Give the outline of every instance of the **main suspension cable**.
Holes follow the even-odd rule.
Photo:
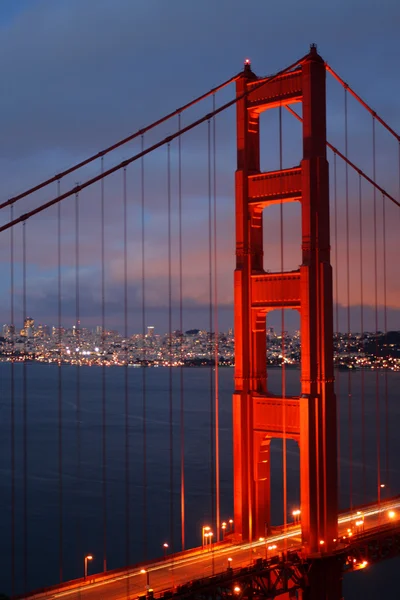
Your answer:
[[[386,197],[400,208],[400,200],[396,200],[393,196],[375,182],[373,178],[371,178],[358,167],[349,159],[333,145],[330,142],[326,141],[326,146],[329,148],[346,163],[355,171],[360,175],[378,191]],[[303,122],[302,117],[295,112],[289,105],[285,105],[286,110],[292,114],[299,122]],[[0,228],[0,232],[3,230]]]
[[[113,151],[158,126],[175,116],[180,114],[184,111],[198,103],[237,80],[242,75],[240,73],[230,78],[218,86],[212,89],[186,104],[154,122],[117,142],[110,146],[52,177],[42,182],[20,194],[7,200],[0,205],[0,209],[10,205],[33,193],[42,189],[50,184],[58,181],[68,175]]]
[[[274,81],[280,76],[293,69],[304,61],[308,55],[305,56],[286,68],[278,72],[272,76],[260,82],[240,95],[216,109],[214,112],[207,114],[193,122],[189,125],[163,139],[133,156],[121,162],[100,174],[76,186],[59,197],[55,198],[24,214],[10,222],[0,227],[0,233],[21,222],[23,222],[53,205],[79,192],[106,177],[116,172],[164,145],[172,142],[172,140],[182,135],[231,107],[250,93],[255,91],[260,87]],[[381,189],[381,192],[400,206],[388,193]],[[8,201],[3,205],[6,206],[12,202]]]
[[[395,132],[370,106],[363,100],[361,98],[325,61],[326,70],[344,87],[345,91],[346,90],[366,109],[372,116],[376,120],[400,142],[400,135]]]

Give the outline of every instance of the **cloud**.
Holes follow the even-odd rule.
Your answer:
[[[305,2],[299,15],[297,2],[289,0],[280,5],[256,1],[245,19],[241,0],[206,1],[202,3],[114,0],[41,1],[4,16],[0,41],[0,73],[5,90],[0,99],[3,121],[0,151],[3,198],[56,173],[173,110],[237,72],[248,55],[257,74],[272,73],[307,52],[309,41],[321,41],[320,53],[394,127],[400,127],[397,105],[400,83],[391,76],[396,68],[397,31],[394,24],[400,10],[396,0],[381,2],[378,17],[373,3],[340,1],[333,4]],[[147,309],[160,311],[160,327],[168,298],[168,151],[165,146],[144,159],[144,191],[141,186],[142,162],[133,163],[127,170],[127,239],[129,296],[133,306],[141,302],[142,196],[144,203]],[[213,190],[213,126],[206,124],[182,137],[182,201],[184,301],[188,310],[207,322],[208,290],[208,193]],[[216,119],[216,179],[218,211],[218,301],[231,314],[234,261],[234,175],[236,155],[235,112],[233,108]],[[363,183],[363,301],[373,307],[376,283],[379,300],[395,310],[399,305],[399,266],[393,258],[399,251],[397,208],[386,203],[386,247],[382,242],[383,218],[381,198],[377,197],[377,279],[374,270],[373,194]],[[349,175],[349,253],[351,260],[348,278],[345,171],[338,160],[336,189],[338,222],[335,229],[333,172],[331,167],[332,249],[336,300],[342,305],[348,301],[347,279],[351,306],[359,306],[361,283],[360,235],[357,176]],[[28,305],[44,316],[54,313],[58,273],[58,222],[56,207],[26,223]],[[98,321],[101,280],[101,185],[97,184],[79,195],[79,245],[81,312],[89,320]],[[120,171],[105,182],[105,272],[108,314],[111,322],[120,312],[124,282],[124,234],[123,175]],[[72,320],[75,304],[76,223],[75,200],[71,198],[62,202],[61,217],[63,313]],[[349,100],[349,156],[371,175],[372,166],[371,121]],[[170,182],[173,301],[177,298],[179,214],[178,143],[170,143]],[[297,268],[301,261],[300,208],[284,206],[284,264],[287,269]],[[397,193],[397,149],[377,127],[377,179],[393,193]],[[279,168],[278,116],[276,111],[262,114],[261,168],[268,170]],[[265,269],[280,270],[279,206],[264,211]],[[343,90],[329,81],[328,133],[334,144],[344,150]],[[283,166],[297,165],[301,158],[301,127],[291,116],[283,113]],[[0,235],[0,269],[4,319],[10,308],[10,238],[8,233]],[[15,205],[15,217],[57,195],[56,184]],[[99,173],[102,167],[99,160],[61,181],[61,192]],[[22,226],[14,233],[15,293],[20,294],[22,283]],[[141,138],[103,159],[105,169],[140,151]],[[143,137],[145,147],[176,131],[177,118]],[[211,98],[182,116],[182,127],[212,109]],[[217,107],[234,97],[233,85],[216,96]],[[363,27],[354,27],[354,14],[363,14]],[[9,208],[0,216],[3,223],[10,218]],[[338,243],[338,266],[336,270],[335,230]],[[337,30],[341,30],[341,44],[337,43]],[[286,19],[296,10],[296,20]],[[372,29],[376,43],[370,44]]]

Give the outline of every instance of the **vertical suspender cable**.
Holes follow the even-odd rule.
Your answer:
[[[212,184],[211,161],[211,125],[210,120],[207,121],[208,147],[208,242],[209,274],[209,382],[210,388],[209,392],[210,396],[210,489],[211,511],[211,523],[214,524],[215,512],[215,464],[214,441],[215,430],[214,421],[214,393],[213,391],[214,383],[212,363],[213,353],[212,349],[213,347],[213,316],[212,305],[213,301],[212,278]],[[219,532],[217,532],[216,539],[219,539]]]
[[[364,355],[365,351],[364,328],[364,287],[363,282],[364,278],[363,273],[363,224],[362,201],[362,179],[360,174],[359,177],[359,205],[360,241],[359,251],[360,253],[360,314],[361,320],[360,324],[361,332],[361,341]],[[364,365],[362,365],[361,374],[361,440],[362,462],[362,490],[363,504],[366,504],[366,466],[365,443],[365,388]]]
[[[171,217],[171,152],[170,143],[167,144],[167,191],[168,213],[168,319],[169,341],[169,464],[169,484],[170,492],[169,496],[170,528],[170,542],[172,551],[174,551],[174,521],[173,484],[174,480],[173,475],[173,387],[172,374],[173,352],[172,343],[173,345],[172,334],[172,240]]]
[[[142,305],[142,370],[142,437],[143,447],[142,451],[143,457],[143,531],[142,536],[143,558],[147,559],[147,442],[146,438],[147,430],[147,383],[146,358],[147,354],[145,340],[146,299],[145,294],[145,207],[144,156],[141,160],[141,253]],[[141,139],[141,150],[144,151],[144,137],[142,134]]]
[[[377,252],[377,208],[376,189],[374,185],[373,190],[373,209],[374,231],[374,285],[375,324],[376,348],[375,354],[377,357],[378,312],[378,275]],[[378,504],[380,506],[381,496],[381,485],[380,462],[380,405],[379,382],[379,373],[377,368],[375,368],[375,393],[376,415],[376,443],[377,465],[377,482]],[[373,115],[372,120],[372,134],[373,168],[373,181],[376,182],[376,152],[375,129],[375,119]]]
[[[127,239],[127,172],[126,167],[123,170],[123,257],[124,279],[124,342],[125,346],[124,367],[124,390],[125,446],[125,522],[124,526],[125,530],[125,562],[126,566],[130,565],[130,466],[129,453],[130,449],[129,440],[129,420],[130,416],[129,405],[129,393],[128,366],[129,362],[128,331],[128,262]],[[130,577],[126,577],[126,597],[130,598]]]
[[[77,342],[76,347],[80,350],[80,286],[79,267],[80,263],[79,248],[79,192],[75,194],[75,287],[76,305],[75,309],[76,315],[76,330]],[[76,481],[76,489],[78,498],[81,490],[81,403],[80,366],[79,355],[77,352],[76,357],[76,444],[77,450]],[[77,552],[80,560],[81,554],[81,521],[79,509],[76,516],[77,530]]]
[[[282,445],[283,475],[283,494],[284,528],[286,531],[287,523],[287,451],[286,428],[286,406],[285,402],[286,394],[286,376],[285,353],[285,315],[284,308],[281,309],[281,339],[282,369],[281,388],[282,386],[282,413],[283,435]],[[282,275],[284,271],[284,227],[283,202],[281,199],[280,204],[280,266]],[[280,104],[279,109],[279,169],[283,171],[283,146],[282,123],[282,107]]]
[[[214,356],[215,378],[214,384],[215,386],[215,463],[216,515],[217,541],[219,541],[221,528],[220,517],[220,475],[219,452],[219,334],[218,311],[218,283],[217,260],[217,189],[216,166],[216,118],[214,114],[212,123],[213,127],[213,147],[212,151],[213,157],[213,244],[214,293]],[[213,111],[215,111],[216,103],[215,93],[213,96]]]
[[[24,340],[23,384],[23,581],[24,593],[26,594],[28,590],[28,529],[27,506],[27,417],[27,337],[26,318],[27,312],[26,289],[26,224],[24,221],[22,230],[23,240],[23,313],[25,333]]]
[[[386,233],[386,200],[385,195],[382,195],[382,219],[383,251],[383,294],[384,308],[383,306],[384,314],[383,316],[384,320],[384,325],[385,343],[383,347],[387,349],[387,336],[388,332],[387,323],[387,278]],[[387,365],[384,369],[384,383],[385,405],[385,483],[386,487],[390,490],[389,472],[389,410],[388,401],[389,403],[388,394],[388,370]]]
[[[349,354],[351,348],[350,297],[350,248],[349,225],[349,184],[348,165],[346,161],[345,166],[345,189],[346,211],[346,250],[347,306],[347,361],[351,360]],[[351,374],[349,369],[348,374],[348,399],[349,455],[350,470],[349,479],[350,510],[352,510],[353,504],[353,437],[352,414],[352,387]],[[344,88],[344,95],[345,129],[345,157],[348,158],[348,120],[347,97],[347,88]]]
[[[102,346],[103,361],[102,366],[102,501],[103,523],[103,571],[107,571],[107,478],[107,473],[106,462],[107,458],[106,419],[106,381],[105,348],[105,206],[104,177],[101,180],[101,292]],[[101,157],[101,173],[104,173],[104,157]]]
[[[63,417],[62,404],[63,404],[62,389],[62,342],[61,319],[62,308],[61,285],[61,203],[57,204],[57,245],[58,267],[58,319],[57,323],[58,327],[58,419],[58,483],[59,487],[58,491],[59,513],[59,581],[62,582],[63,578],[63,451],[62,421]],[[61,183],[58,179],[57,186],[57,193],[60,197],[60,189]]]
[[[185,548],[185,470],[184,449],[185,445],[184,430],[184,392],[183,369],[184,350],[183,347],[183,267],[182,228],[182,160],[181,135],[178,138],[178,204],[179,220],[178,224],[179,230],[179,328],[181,333],[180,344],[180,359],[181,363],[180,370],[180,497],[181,519],[181,545],[183,551]],[[178,129],[181,130],[181,113],[178,114]]]
[[[334,152],[334,223],[334,239],[335,246],[334,250],[335,260],[335,274],[334,278],[335,288],[335,305],[336,337],[336,344],[338,349],[339,339],[340,335],[339,334],[340,329],[339,324],[339,280],[338,257],[338,217],[337,194],[337,156]],[[340,465],[341,447],[340,424],[340,378],[339,371],[337,371],[336,376],[337,417],[337,454],[338,468],[337,472],[338,482],[338,488],[340,491],[341,470]]]
[[[15,485],[15,371],[14,367],[15,355],[15,326],[14,321],[15,317],[14,312],[14,228],[12,227],[10,231],[10,265],[11,269],[10,274],[11,301],[10,312],[11,325],[9,334],[11,339],[11,373],[10,384],[11,436],[11,446],[10,451],[11,465],[11,595],[14,596],[15,592],[15,525],[16,521],[15,516],[15,506],[16,502]],[[10,220],[12,221],[14,217],[13,205],[10,206]]]

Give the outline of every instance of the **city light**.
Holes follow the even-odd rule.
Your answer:
[[[86,328],[80,325],[69,328],[35,324],[35,319],[28,317],[25,321],[22,329],[10,324],[3,324],[3,341],[0,341],[0,352],[4,361],[22,362],[28,359],[34,362],[94,366],[166,367],[207,366],[214,361],[214,342],[210,342],[210,334],[205,330],[196,330],[195,334],[182,334],[173,333],[172,338],[174,349],[172,353],[168,342],[169,334],[160,335],[149,325],[148,329],[151,333],[133,333],[126,338],[117,331],[107,331],[98,326],[93,329]],[[335,338],[334,365],[355,368],[376,368],[400,372],[399,347],[394,344],[390,349],[391,355],[383,357],[365,353],[362,340],[357,341],[358,347],[349,359],[347,351],[349,339],[347,334],[338,334]],[[268,335],[267,357],[269,364],[282,367],[282,363],[296,365],[300,364],[300,348],[301,342],[299,332],[285,336],[285,353],[282,355],[282,337],[271,329]],[[219,364],[232,367],[234,363],[234,337],[233,330],[227,332],[220,332],[218,342]],[[15,344],[24,343],[24,353],[15,352]],[[378,487],[382,490],[388,486],[382,482]],[[292,514],[296,519],[300,517],[299,513]],[[227,525],[232,525],[234,520],[228,520]]]

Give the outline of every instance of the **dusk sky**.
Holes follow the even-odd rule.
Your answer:
[[[0,11],[1,134],[0,138],[1,202],[68,167],[181,106],[240,71],[248,57],[257,76],[271,74],[287,66],[308,52],[310,43],[317,43],[319,53],[396,131],[400,130],[399,24],[400,4],[397,0],[275,1],[202,0],[1,0]],[[208,327],[208,181],[207,124],[182,138],[184,328]],[[167,243],[167,151],[164,147],[145,160],[146,292],[147,308],[146,325],[155,325],[158,331],[167,331],[168,282]],[[235,108],[216,118],[218,237],[218,291],[221,329],[232,326],[234,232]],[[27,222],[27,311],[37,322],[57,324],[57,208]],[[83,327],[101,324],[100,185],[80,194],[80,316]],[[123,233],[122,174],[116,174],[105,183],[106,223],[106,326],[123,329]],[[141,294],[140,163],[128,168],[129,331],[141,331]],[[74,198],[62,202],[62,325],[70,328],[76,321]],[[400,328],[400,209],[386,200],[388,328]],[[372,118],[349,97],[349,158],[372,176]],[[359,332],[360,274],[358,202],[358,175],[350,174],[351,329]],[[372,189],[363,183],[363,267],[366,328],[372,328],[374,299]],[[338,159],[338,277],[339,328],[345,330],[347,293],[344,167]],[[377,181],[398,199],[399,189],[398,143],[377,125]],[[343,152],[344,148],[344,91],[328,76],[328,139]],[[285,269],[295,269],[301,263],[299,205],[284,205]],[[262,114],[261,163],[265,171],[279,168],[277,110]],[[0,236],[0,319],[10,323],[10,236],[8,232]],[[265,268],[279,270],[279,206],[264,214]],[[301,161],[301,127],[291,115],[283,111],[283,163],[288,168]],[[178,298],[177,141],[171,144],[173,263],[173,303]],[[15,323],[22,326],[21,226],[15,232]],[[378,193],[378,225],[379,303],[383,302],[382,199]],[[15,206],[15,217],[56,195],[56,185]],[[140,151],[140,139],[105,158],[105,169]],[[100,172],[99,161],[60,183],[62,191]],[[177,118],[144,137],[146,147],[177,130]],[[182,116],[182,126],[213,110],[211,98]],[[215,96],[217,107],[234,97],[234,85]],[[10,220],[10,209],[3,209],[1,224]],[[173,328],[178,327],[177,314],[174,310]],[[296,317],[287,322],[296,327]]]

